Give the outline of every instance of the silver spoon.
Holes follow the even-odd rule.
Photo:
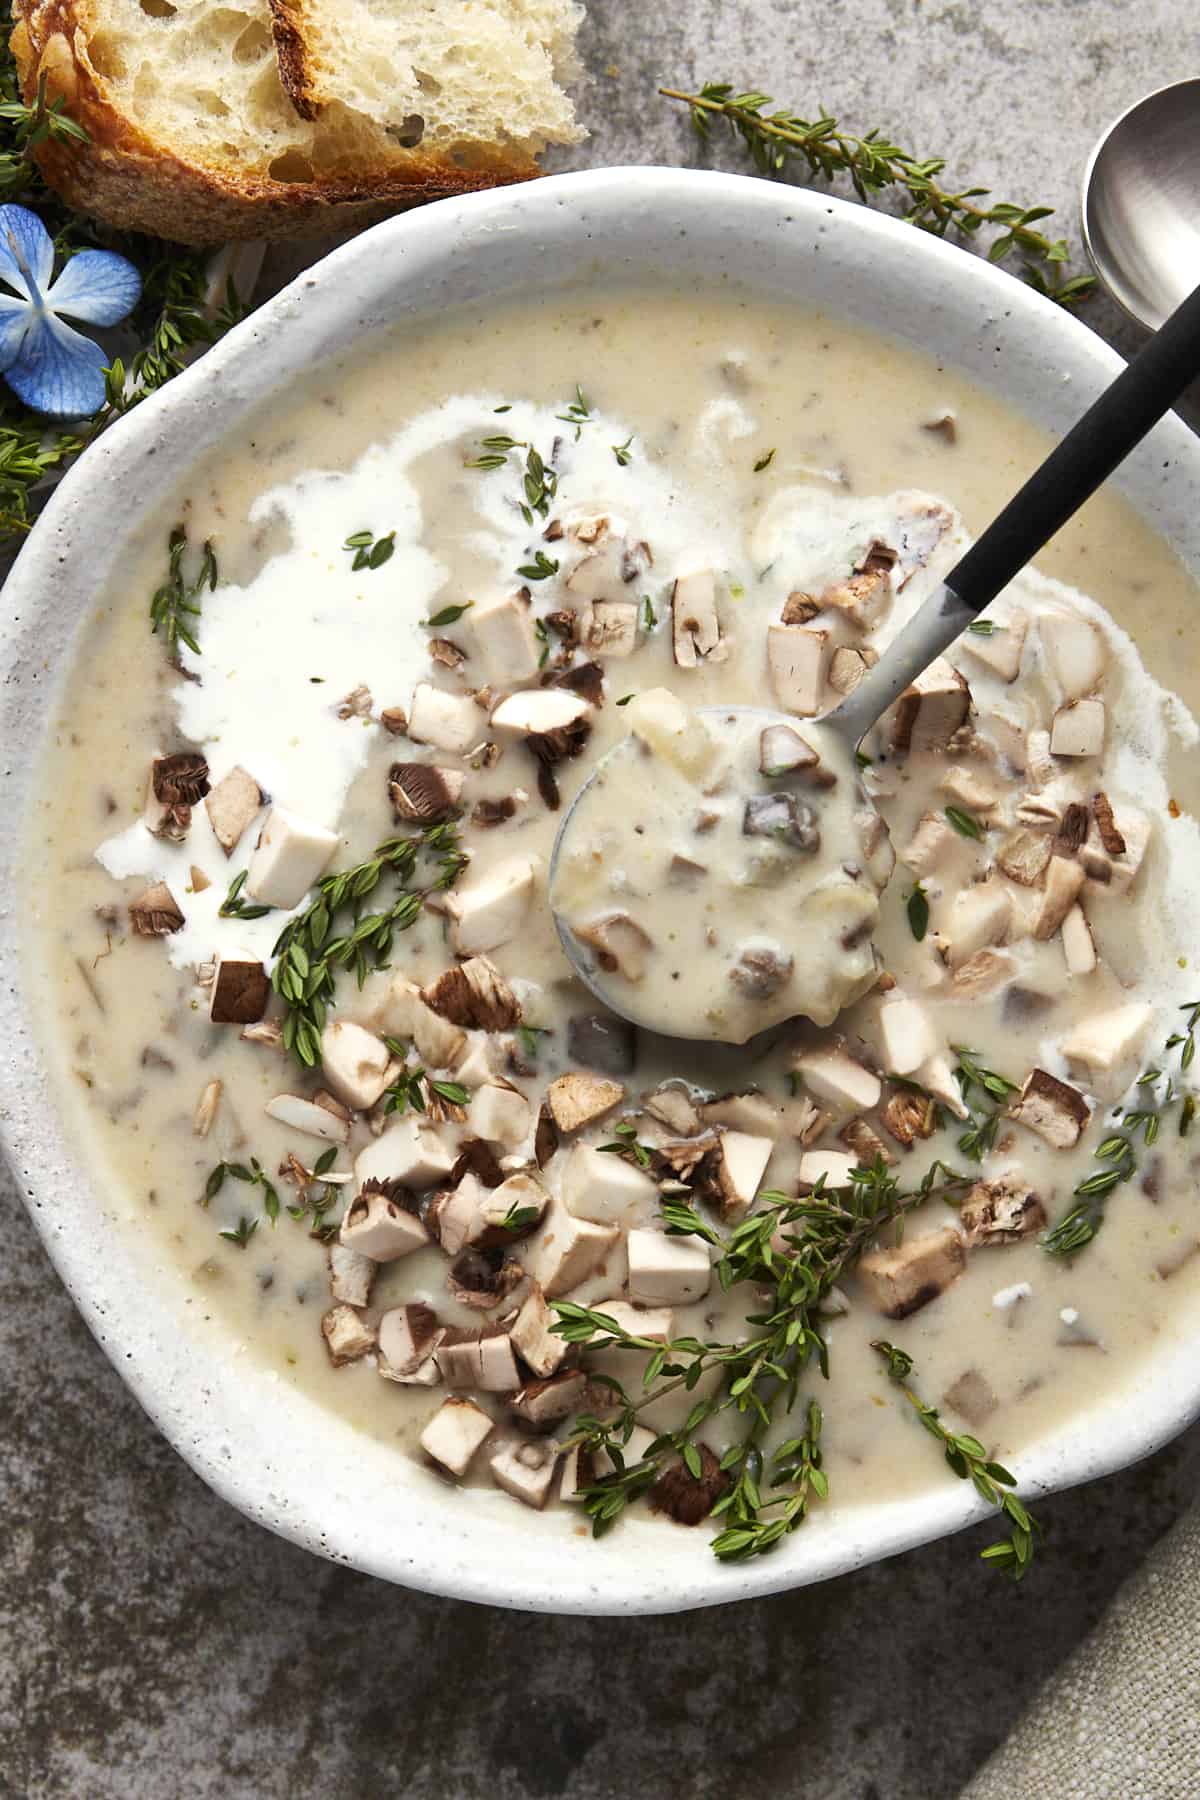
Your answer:
[[[1101,282],[1126,313],[1151,330],[1157,329],[1200,281],[1200,78],[1192,78],[1155,91],[1132,106],[1104,132],[1090,155],[1083,176],[1081,209],[1084,244]]]
[[[1039,467],[907,624],[850,696],[819,722],[836,739],[843,763],[852,768],[860,742],[907,687],[943,653],[1071,517],[1153,427],[1200,371],[1200,289],[1198,285]],[[611,982],[556,911],[555,918],[566,953],[582,980],[613,1012],[632,1017]],[[552,856],[549,887],[553,893],[557,863],[578,808],[572,806],[559,829]],[[850,806],[850,782],[840,781],[825,804]],[[623,750],[620,744],[597,764],[590,780]],[[788,904],[794,904],[797,888],[787,888]],[[778,715],[761,712],[764,725]]]

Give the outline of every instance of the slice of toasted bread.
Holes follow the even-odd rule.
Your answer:
[[[45,73],[48,90],[90,134],[84,146],[45,142],[38,155],[46,176],[71,204],[111,223],[184,242],[311,234],[363,223],[423,200],[535,176],[537,155],[547,144],[573,142],[581,135],[559,81],[574,76],[573,37],[583,12],[572,0],[223,0],[14,0],[13,50],[27,98]]]

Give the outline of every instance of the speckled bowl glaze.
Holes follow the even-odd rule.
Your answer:
[[[197,458],[269,396],[303,380],[310,366],[393,323],[429,319],[450,305],[616,279],[700,290],[721,283],[822,308],[936,354],[1054,434],[1066,427],[1121,367],[1118,357],[1082,324],[1001,272],[909,227],[849,204],[743,177],[646,168],[593,171],[444,202],[376,228],[314,267],[157,396],[109,431],[60,485],[7,583],[0,633],[0,716],[4,748],[0,852],[9,871],[18,866],[22,820],[57,684],[93,595],[119,566],[136,508],[163,504]],[[947,1480],[927,1497],[865,1508],[826,1508],[764,1560],[723,1568],[709,1555],[707,1535],[635,1520],[594,1544],[570,1508],[535,1519],[495,1494],[450,1491],[425,1470],[282,1385],[235,1346],[200,1354],[185,1332],[180,1276],[134,1233],[117,1229],[60,1120],[25,996],[27,975],[10,888],[0,921],[0,978],[8,1005],[0,1087],[4,1135],[23,1191],[48,1252],[100,1343],[158,1426],[203,1479],[251,1518],[322,1555],[433,1593],[528,1609],[604,1613],[671,1611],[771,1592],[829,1577],[963,1527],[986,1511],[967,1485]],[[1165,1336],[1132,1387],[1041,1441],[1018,1465],[1028,1495],[1095,1477],[1153,1451],[1200,1411],[1200,1322]],[[1161,425],[1123,469],[1118,485],[1194,571],[1200,571],[1200,445],[1174,418]]]

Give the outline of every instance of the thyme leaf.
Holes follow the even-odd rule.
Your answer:
[[[152,596],[149,607],[152,635],[161,632],[170,655],[176,657],[181,642],[197,655],[201,654],[191,620],[199,620],[201,611],[200,598],[205,588],[216,589],[219,567],[210,541],[204,543],[197,568],[189,575],[184,568],[184,558],[188,548],[187,532],[184,524],[178,524],[170,532],[168,542],[168,572],[165,580]]]

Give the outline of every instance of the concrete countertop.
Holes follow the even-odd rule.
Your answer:
[[[1121,1580],[1194,1496],[1200,1474],[1200,1432],[1192,1432],[1138,1468],[1038,1507],[1051,1528],[1053,1564],[1019,1590],[986,1576],[975,1560],[981,1532],[820,1587],[715,1612],[624,1623],[530,1617],[430,1600],[317,1561],[247,1522],[208,1493],[153,1430],[74,1314],[5,1175],[0,1200],[7,1249],[0,1275],[0,1794],[97,1800],[356,1800],[389,1793],[417,1800],[566,1796],[570,1800],[729,1800],[766,1791],[836,1800],[948,1800],[1013,1723],[1029,1696],[1098,1617]],[[1077,181],[1097,130],[1143,93],[1193,71],[1199,47],[1192,0],[1045,0],[854,0],[820,9],[791,0],[686,0],[662,12],[623,0],[592,0],[582,46],[594,82],[582,103],[592,141],[554,166],[639,162],[747,164],[722,133],[706,151],[654,88],[720,79],[766,88],[803,113],[827,107],[857,131],[875,125],[920,154],[945,154],[954,178],[993,186],[999,199],[1056,205],[1055,227],[1078,241]],[[1138,336],[1101,300],[1084,316],[1128,353]]]

